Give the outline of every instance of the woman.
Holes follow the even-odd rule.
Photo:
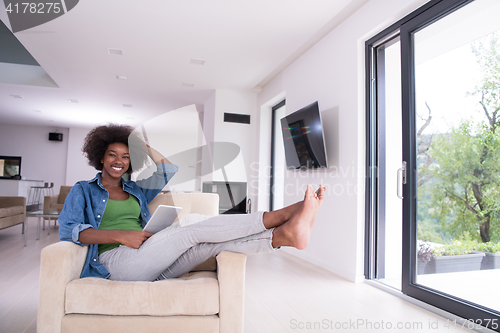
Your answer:
[[[177,167],[149,146],[144,149],[157,166],[157,171],[147,179],[135,182],[123,180],[123,175],[132,173],[131,155],[136,156],[134,168],[140,168],[146,157],[130,151],[128,141],[133,129],[128,126],[109,125],[96,127],[86,137],[83,150],[91,165],[100,171],[93,180],[77,182],[66,198],[64,207],[59,217],[60,227],[59,232],[61,240],[73,242],[80,245],[88,245],[89,249],[81,277],[95,276],[115,280],[142,281],[178,277],[207,259],[225,250],[248,254],[272,251],[282,246],[291,246],[302,250],[307,246],[317,211],[323,199],[325,187],[320,186],[316,194],[309,184],[303,201],[276,211],[243,215],[224,215],[213,217],[191,214],[169,227],[153,235],[142,230],[150,217],[148,204],[162,189],[177,171]]]

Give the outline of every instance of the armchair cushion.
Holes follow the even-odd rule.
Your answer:
[[[12,206],[14,207],[0,208],[0,217],[10,217],[16,215],[23,214],[24,212],[24,207],[22,206]]]
[[[219,313],[219,287],[216,272],[197,272],[185,274],[181,278],[151,282],[120,282],[97,278],[86,278],[73,280],[66,286],[66,293],[65,314],[71,314],[75,313],[84,314],[117,315],[125,316],[130,315],[137,316],[141,315],[158,316],[191,315],[213,315]]]

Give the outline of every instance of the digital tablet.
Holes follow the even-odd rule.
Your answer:
[[[170,206],[164,205],[159,205],[158,207],[146,225],[143,230],[151,233],[155,233],[164,229],[170,226],[175,220],[182,209],[181,207]]]

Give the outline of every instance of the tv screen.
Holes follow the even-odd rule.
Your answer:
[[[0,156],[0,178],[11,179],[13,178],[20,177],[21,167],[21,157],[7,156]]]
[[[287,169],[293,169],[306,168],[310,169],[314,168],[327,167],[327,159],[325,147],[321,117],[319,110],[318,102],[317,101],[281,119],[282,130],[283,136]]]

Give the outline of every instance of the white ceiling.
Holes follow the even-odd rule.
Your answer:
[[[14,34],[38,62],[50,77],[26,82],[24,70],[19,66],[5,83],[0,83],[0,123],[63,127],[89,127],[108,122],[127,123],[135,127],[162,113],[191,104],[202,105],[214,89],[231,89],[249,91],[257,91],[276,75],[368,0],[166,0],[160,1],[82,0],[70,11],[55,20]],[[4,8],[0,8],[0,19],[11,28]],[[123,49],[123,55],[108,54],[108,48]],[[204,60],[205,65],[191,64],[191,59]],[[7,73],[8,64],[1,64],[0,71]],[[119,80],[115,76],[125,76],[127,80]],[[186,88],[185,83],[195,85]],[[15,98],[11,96],[19,95],[23,98]],[[57,86],[50,83],[51,78]]]

